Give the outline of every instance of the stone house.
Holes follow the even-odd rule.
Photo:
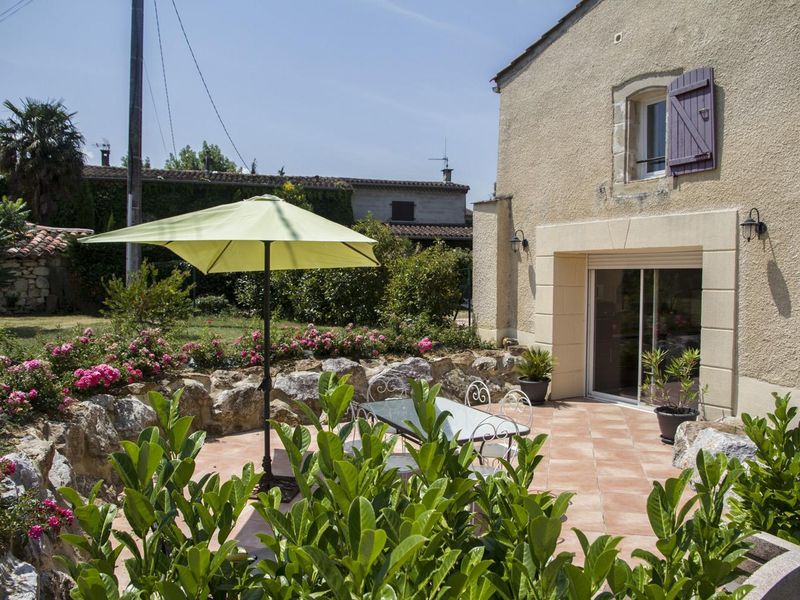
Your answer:
[[[272,193],[286,181],[301,185],[315,212],[338,222],[348,225],[370,214],[388,224],[396,235],[423,242],[441,239],[453,245],[469,245],[472,232],[465,201],[469,186],[452,182],[452,169],[443,169],[443,181],[420,181],[308,176],[286,176],[240,173],[150,169],[143,169],[143,211],[146,221],[266,193]],[[91,193],[94,214],[92,223],[98,228],[104,226],[112,213],[116,224],[125,223],[127,169],[105,165],[84,166],[83,178]]]
[[[74,309],[76,300],[79,296],[66,253],[71,238],[89,236],[94,232],[88,229],[58,228],[28,223],[26,231],[20,239],[0,257],[0,268],[7,269],[14,277],[13,284],[0,289],[0,314],[42,312],[52,313],[61,310]]]
[[[700,383],[707,384],[706,417],[743,413],[762,413],[772,406],[771,391],[791,391],[800,402],[800,316],[794,304],[800,300],[800,243],[794,236],[800,228],[800,180],[794,172],[800,132],[796,109],[800,96],[800,5],[790,0],[759,2],[720,1],[584,0],[494,78],[500,101],[498,166],[495,198],[474,205],[474,307],[481,336],[500,344],[507,337],[553,350],[557,363],[551,386],[552,398],[587,396],[634,403],[641,402],[642,351],[658,347],[674,354],[687,347],[701,348]]]

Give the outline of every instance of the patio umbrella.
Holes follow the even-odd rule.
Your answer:
[[[264,353],[264,374],[261,386],[264,398],[264,476],[259,488],[280,487],[287,499],[296,493],[296,482],[291,478],[275,476],[272,471],[269,427],[271,381],[269,353],[270,345],[270,302],[269,287],[271,270],[354,267],[374,267],[379,265],[372,252],[375,241],[346,227],[270,195],[265,195],[129,227],[80,239],[81,244],[120,242],[159,245],[167,248],[204,273],[264,271],[263,313],[265,346]]]

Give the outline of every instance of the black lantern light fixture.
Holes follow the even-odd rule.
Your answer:
[[[760,214],[757,208],[752,208],[749,212],[748,217],[740,223],[743,239],[749,242],[754,237],[761,239],[761,236],[766,232],[767,228],[766,224],[760,220]]]
[[[513,252],[518,252],[519,245],[522,245],[523,250],[527,251],[529,246],[529,242],[525,237],[523,230],[519,229],[514,232],[514,235],[510,241],[512,248]],[[520,233],[520,236],[516,235]]]

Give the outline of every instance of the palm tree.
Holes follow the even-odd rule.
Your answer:
[[[77,193],[84,160],[82,149],[84,138],[72,121],[76,113],[69,113],[62,101],[39,101],[27,98],[21,108],[6,100],[3,106],[12,113],[9,118],[0,122],[0,172],[7,175],[12,195],[24,197],[29,205],[35,222],[48,224],[54,219],[57,200],[74,198]]]

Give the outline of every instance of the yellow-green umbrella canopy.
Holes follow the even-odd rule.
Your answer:
[[[138,225],[80,239],[80,243],[105,243],[120,242],[158,245],[166,247],[204,273],[263,271],[265,276],[264,329],[266,340],[264,356],[264,379],[261,386],[264,393],[264,476],[260,488],[265,489],[277,485],[284,491],[284,498],[291,498],[298,488],[291,478],[273,476],[271,465],[269,407],[271,384],[269,361],[269,279],[271,270],[352,267],[374,267],[380,265],[373,255],[373,246],[377,242],[346,227],[270,195],[264,195],[237,202]]]
[[[270,270],[378,266],[372,250],[375,241],[346,227],[270,195],[265,195],[92,236],[80,239],[80,243],[122,242],[159,245],[166,247],[204,273],[214,273],[264,270],[264,241],[270,241]]]

